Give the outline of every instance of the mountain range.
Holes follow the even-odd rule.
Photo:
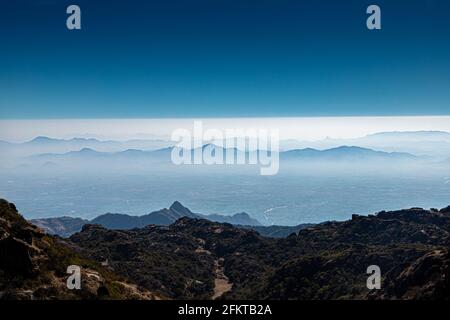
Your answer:
[[[207,215],[192,212],[176,200],[168,209],[166,208],[152,212],[146,215],[138,216],[131,216],[126,214],[110,213],[101,215],[91,220],[81,219],[82,218],[63,217],[36,219],[31,220],[32,223],[42,228],[50,234],[55,234],[63,237],[67,237],[81,230],[82,226],[86,224],[94,224],[101,225],[110,229],[124,230],[144,227],[148,225],[169,225],[173,223],[177,220],[183,217],[187,217],[195,219],[206,219],[211,221],[229,223],[235,225],[253,226],[251,227],[261,226],[261,223],[244,212],[228,216],[216,214]]]
[[[413,154],[419,156],[427,156],[441,158],[450,157],[450,133],[442,131],[397,131],[393,132],[381,132],[367,135],[359,138],[343,139],[328,138],[316,141],[295,141],[284,142],[283,150],[310,147],[320,149],[328,149],[343,145],[359,146],[360,147],[374,149],[387,152],[404,152]]]
[[[351,220],[339,222],[326,222],[304,229],[285,238],[267,238],[252,230],[239,228],[229,224],[188,217],[181,218],[168,226],[151,225],[130,230],[111,230],[99,225],[85,224],[81,231],[66,239],[44,234],[40,229],[22,218],[13,204],[0,199],[0,297],[11,299],[267,299],[333,300],[338,299],[418,299],[450,300],[450,206],[441,210],[416,208],[387,212],[383,211],[369,216],[353,215]],[[82,290],[68,290],[64,285],[66,267],[72,264],[82,267]],[[367,267],[377,265],[381,272],[381,289],[372,291],[366,285],[368,277]]]
[[[280,159],[286,161],[378,161],[382,160],[387,161],[409,161],[418,160],[422,159],[409,153],[399,152],[386,152],[353,146],[341,146],[335,148],[320,150],[310,148],[289,150],[280,152]],[[103,161],[141,161],[139,160],[147,161],[170,162],[173,147],[160,149],[151,151],[147,151],[131,149],[114,153],[100,152],[88,148],[84,148],[78,151],[72,151],[60,154],[48,153],[32,156],[33,161],[50,162],[74,160],[79,162],[100,160]],[[239,154],[248,157],[250,153],[257,153],[258,151],[245,152],[235,149],[226,149],[213,145],[209,144],[202,147],[203,151],[208,147],[208,152],[223,153],[229,151],[236,155]],[[196,150],[186,150],[185,152],[189,152],[194,153]]]
[[[77,137],[69,139],[58,139],[42,136],[38,136],[31,140],[20,143],[13,143],[4,141],[0,141],[0,147],[6,151],[17,156],[29,156],[42,153],[62,153],[84,149],[84,148],[91,149],[101,152],[118,152],[131,149],[154,150],[174,145],[171,141],[166,140],[159,138],[144,140],[137,140],[139,139],[125,141],[105,140],[100,140],[93,138],[81,138]]]
[[[280,140],[280,150],[285,151],[310,148],[322,150],[336,148],[340,146],[354,146],[388,152],[399,152],[410,153],[416,155],[423,155],[445,157],[450,157],[450,133],[441,131],[401,131],[399,132],[380,132],[357,138],[347,139],[343,139],[327,138],[322,140],[312,141],[305,141],[293,139]],[[0,148],[4,151],[17,156],[27,156],[45,153],[66,153],[72,151],[78,151],[85,148],[95,150],[99,152],[115,153],[127,150],[143,150],[147,151],[170,147],[174,146],[174,142],[166,138],[156,137],[153,139],[139,140],[139,139],[123,141],[107,140],[100,140],[93,138],[81,138],[77,137],[69,139],[57,139],[43,136],[39,136],[31,140],[20,143],[13,143],[5,141],[0,141]]]
[[[280,154],[281,159],[288,159],[292,160],[296,159],[309,160],[335,161],[348,160],[415,160],[419,158],[408,153],[376,151],[371,149],[353,146],[342,146],[323,150],[312,149],[314,148],[297,149],[286,151]]]

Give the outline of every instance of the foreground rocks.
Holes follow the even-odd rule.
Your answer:
[[[14,205],[0,199],[0,299],[30,299],[152,299],[159,298],[146,290],[132,285],[123,277],[119,276],[108,270],[102,268],[100,264],[79,254],[74,246],[55,237],[45,235],[43,231],[26,221],[17,211]],[[78,265],[81,269],[81,290],[69,290],[66,281],[68,276],[66,268],[71,265]]]
[[[112,268],[148,289],[175,298],[216,298],[214,284],[217,269],[215,261],[221,261],[224,276],[232,286],[220,295],[220,299],[449,299],[448,287],[448,258],[450,215],[444,210],[426,210],[414,208],[392,212],[383,212],[368,216],[353,216],[352,220],[341,222],[328,222],[302,230],[283,239],[266,238],[251,230],[240,229],[228,224],[221,224],[199,219],[182,218],[168,227],[149,226],[145,228],[128,231],[116,231],[97,226],[87,226],[69,239],[85,250],[86,254],[97,260],[108,259]],[[382,289],[370,290],[366,287],[367,269],[371,264],[379,266],[382,273]]]
[[[25,221],[12,204],[2,200],[0,204],[0,297],[12,299],[158,299],[162,298],[187,299],[426,299],[450,300],[450,212],[449,208],[426,210],[419,208],[379,213],[367,216],[354,215],[351,220],[340,222],[327,222],[304,229],[285,238],[269,238],[261,236],[257,231],[239,228],[229,224],[185,217],[168,226],[151,225],[130,230],[111,230],[98,225],[84,225],[81,231],[66,239],[46,235],[38,228]],[[71,264],[82,265],[82,290],[66,290],[66,267]],[[367,267],[377,265],[381,271],[381,290],[367,289]]]

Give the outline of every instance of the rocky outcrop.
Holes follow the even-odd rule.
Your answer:
[[[450,254],[449,250],[442,249],[432,251],[424,255],[408,266],[394,279],[392,279],[392,286],[386,290],[400,299],[450,299]]]
[[[447,213],[450,214],[450,206],[447,206],[447,207],[440,210],[439,212],[443,213]]]
[[[49,235],[45,234],[42,230],[26,221],[17,211],[14,205],[0,198],[0,299],[135,299],[153,299],[158,297],[146,290],[129,283],[126,277],[119,276],[101,266],[98,262],[91,260],[80,254],[80,249],[71,244]],[[79,265],[81,272],[81,290],[70,290],[67,286],[67,267],[71,265]]]
[[[38,228],[26,222],[19,214],[15,206],[0,198],[0,269],[9,274],[14,273],[14,274],[29,275],[38,268],[34,262],[35,258],[39,256],[40,251],[36,244],[35,239],[40,239],[44,236],[44,232]]]
[[[9,274],[13,273],[23,275],[27,275],[32,273],[34,266],[32,261],[30,252],[32,251],[32,247],[25,242],[19,239],[10,236],[0,241],[0,269]]]

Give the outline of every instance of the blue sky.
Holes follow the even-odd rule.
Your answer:
[[[211,117],[369,116],[374,115],[450,115],[450,3],[444,0],[416,1],[397,0],[374,1],[200,0],[128,1],[10,1],[0,0],[0,119]],[[82,31],[70,31],[65,28],[66,8],[70,4],[79,4],[82,11]],[[365,28],[366,9],[369,4],[378,4],[382,11],[382,31],[370,31]]]

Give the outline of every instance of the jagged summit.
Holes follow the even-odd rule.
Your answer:
[[[125,214],[113,213],[107,213],[99,216],[89,221],[84,219],[63,217],[59,218],[33,219],[31,221],[51,234],[56,234],[67,237],[80,230],[84,224],[98,224],[110,229],[126,230],[136,228],[141,228],[148,225],[169,225],[183,217],[187,217],[201,219],[205,219],[213,221],[230,223],[234,225],[253,226],[260,226],[260,222],[246,213],[240,213],[230,216],[215,214],[207,215],[193,212],[176,200],[168,209],[166,208],[140,216],[134,216]]]
[[[189,217],[196,217],[196,215],[190,211],[187,207],[183,206],[179,201],[175,201],[170,207],[169,210],[173,212],[177,213],[182,217],[186,216]]]

